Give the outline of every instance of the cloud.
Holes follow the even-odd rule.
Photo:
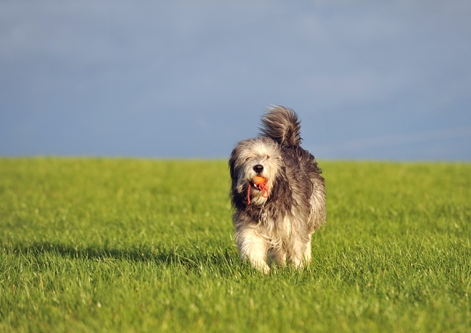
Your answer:
[[[72,2],[53,1],[49,2],[0,2],[0,143],[0,154],[108,154],[158,156],[225,156],[234,143],[248,136],[256,135],[259,118],[265,107],[272,103],[283,104],[297,110],[306,125],[306,144],[317,142],[340,152],[363,147],[372,138],[394,157],[405,132],[413,142],[431,142],[413,137],[471,124],[469,113],[471,82],[470,4],[464,1],[418,3],[408,1],[351,3],[342,1],[289,4],[279,1],[221,3],[210,1],[197,2]],[[461,145],[457,137],[445,136],[433,140],[454,140]],[[316,123],[316,137],[308,130]],[[178,136],[178,141],[167,140]]]
[[[370,137],[366,137],[315,145],[309,148],[324,159],[335,158],[342,158],[395,159],[411,159],[415,160],[420,159],[447,159],[450,153],[455,153],[458,151],[462,158],[454,158],[460,160],[467,160],[471,158],[471,153],[461,148],[453,147],[455,139],[461,140],[471,144],[471,126],[440,130],[379,136]],[[384,154],[384,152],[391,151],[391,148],[396,148],[394,154]],[[416,151],[425,148],[426,151]]]

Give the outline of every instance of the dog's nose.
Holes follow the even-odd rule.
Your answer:
[[[262,172],[264,168],[263,165],[259,164],[258,164],[254,166],[253,169],[256,173],[260,173]]]

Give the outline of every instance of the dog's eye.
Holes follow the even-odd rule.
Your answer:
[[[250,159],[250,157],[247,157],[245,160],[245,162],[248,162]]]
[[[269,159],[271,157],[268,155],[267,154],[266,159]]]

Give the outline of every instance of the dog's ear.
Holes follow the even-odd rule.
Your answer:
[[[237,168],[236,166],[236,162],[238,158],[238,150],[236,146],[232,152],[229,161],[229,165],[231,180],[231,189],[230,194],[232,205],[237,209],[242,209],[244,206],[243,198],[237,190],[238,174]]]
[[[231,156],[229,160],[229,163],[230,175],[233,182],[236,180],[237,176],[235,164],[236,162],[238,153],[237,152],[237,148],[234,148],[234,149],[231,154]]]

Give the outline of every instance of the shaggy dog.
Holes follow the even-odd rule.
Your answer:
[[[236,240],[242,259],[250,262],[252,266],[267,274],[270,270],[269,264],[273,261],[284,267],[287,262],[300,269],[311,262],[311,236],[325,222],[326,212],[326,203],[324,181],[314,156],[300,146],[300,122],[295,112],[282,106],[273,106],[262,118],[261,133],[259,137],[239,142],[232,152],[229,163],[232,182],[231,195],[232,204],[235,210],[233,217],[236,234]]]

